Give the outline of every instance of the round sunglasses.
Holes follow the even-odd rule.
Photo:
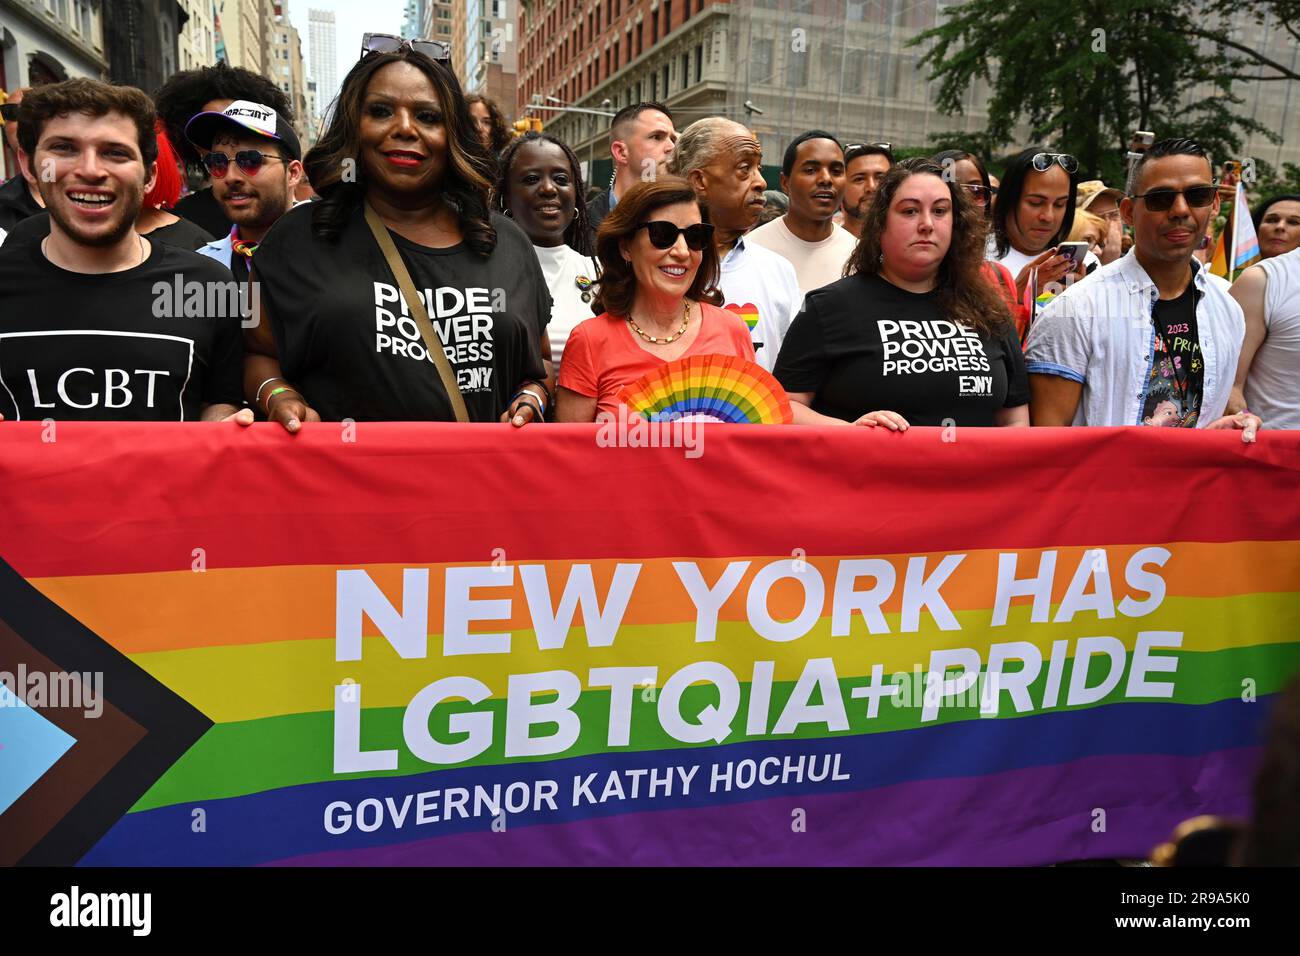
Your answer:
[[[285,161],[282,157],[266,154],[257,149],[239,150],[232,159],[243,173],[250,176],[256,175],[267,161]],[[214,178],[221,179],[227,175],[232,157],[223,152],[208,152],[202,159],[203,164]]]
[[[1063,170],[1072,175],[1078,170],[1078,160],[1070,154],[1045,152],[1041,152],[1034,155],[1031,160],[1033,168],[1040,172],[1044,172],[1051,168],[1053,163],[1059,164]]]
[[[1130,197],[1134,201],[1141,199],[1145,201],[1148,209],[1153,212],[1163,212],[1172,208],[1178,196],[1182,194],[1190,208],[1203,208],[1212,204],[1218,192],[1217,185],[1198,185],[1179,190],[1164,188],[1152,190],[1147,193]]]
[[[665,250],[674,246],[679,235],[683,236],[689,249],[693,251],[701,251],[710,240],[713,233],[713,225],[705,223],[698,223],[685,227],[680,227],[668,221],[647,221],[638,225],[636,229],[646,229],[651,243],[657,249]]]

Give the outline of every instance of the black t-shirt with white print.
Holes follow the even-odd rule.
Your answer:
[[[773,372],[786,391],[814,393],[813,410],[850,422],[870,411],[889,410],[900,414],[911,424],[925,426],[961,425],[992,426],[999,409],[1027,404],[1029,396],[1027,375],[1016,331],[1009,321],[1002,333],[990,338],[944,318],[939,312],[936,293],[916,294],[898,288],[877,276],[854,274],[807,295],[803,309],[789,328]]]
[[[242,403],[242,345],[237,287],[229,270],[213,260],[172,246],[147,241],[150,253],[143,263],[128,270],[106,274],[77,274],[48,262],[38,241],[0,248],[0,411],[7,420],[197,421],[202,405]]]
[[[383,255],[358,207],[335,242],[320,240],[311,233],[312,205],[303,205],[283,215],[261,243],[253,259],[253,272],[271,320],[283,374],[324,420],[455,421],[455,417],[438,374]],[[511,220],[493,214],[498,243],[491,255],[483,259],[463,244],[443,249],[426,248],[390,232],[443,344],[472,421],[498,421],[523,379],[545,378],[541,342],[552,305],[539,263],[527,238]]]

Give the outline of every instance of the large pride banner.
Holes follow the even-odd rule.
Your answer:
[[[1203,813],[1245,816],[1271,700],[1300,667],[1300,435],[1264,432],[1253,447],[1234,434],[1148,429],[913,429],[903,436],[868,430],[710,425],[659,431],[594,426],[310,425],[293,438],[274,426],[4,424],[0,433],[0,862],[108,865],[413,864],[1038,864],[1081,858],[1144,856],[1182,820]]]

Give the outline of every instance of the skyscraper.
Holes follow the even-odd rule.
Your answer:
[[[337,94],[339,86],[337,67],[335,13],[311,9],[309,13],[309,46],[311,77],[316,86],[316,107],[319,112],[316,118],[318,123],[322,120]]]

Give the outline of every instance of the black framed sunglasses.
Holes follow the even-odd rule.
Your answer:
[[[684,236],[689,249],[693,251],[701,251],[711,239],[713,232],[713,225],[705,223],[698,223],[685,227],[680,227],[668,221],[649,221],[638,224],[637,229],[646,229],[651,243],[657,249],[665,250],[674,246],[679,235]]]
[[[422,54],[434,60],[447,61],[451,59],[451,46],[448,42],[424,38],[411,39],[389,34],[377,33],[365,33],[363,37],[361,54],[362,58],[372,53],[395,53],[405,48]]]
[[[18,120],[19,104],[13,103],[0,104],[0,118],[7,122],[13,122]]]
[[[982,206],[986,205],[992,198],[993,190],[981,184],[969,184],[964,183],[959,184],[970,193],[973,202],[978,205]]]
[[[1155,212],[1167,211],[1172,208],[1178,196],[1182,194],[1190,208],[1203,208],[1212,205],[1218,191],[1216,183],[1211,185],[1198,185],[1179,190],[1164,188],[1152,190],[1145,194],[1130,196],[1132,200],[1144,200],[1149,210]]]
[[[1059,164],[1063,170],[1072,175],[1077,172],[1079,167],[1077,159],[1070,154],[1046,152],[1041,152],[1034,155],[1031,160],[1034,170],[1044,172],[1051,168],[1053,163]]]
[[[282,157],[268,154],[256,149],[240,150],[232,159],[245,175],[254,176],[267,161],[284,161]],[[202,163],[214,178],[221,179],[227,175],[232,157],[223,152],[210,152],[202,157]]]

